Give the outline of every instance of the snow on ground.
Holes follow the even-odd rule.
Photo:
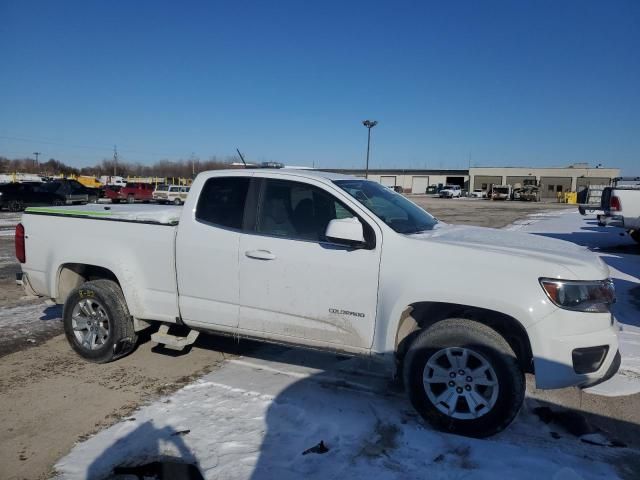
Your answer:
[[[331,355],[304,352],[305,366],[300,361],[300,352],[286,350],[282,357],[230,360],[224,367],[169,397],[141,409],[130,418],[79,444],[55,466],[60,479],[108,478],[114,466],[146,463],[162,458],[174,458],[196,463],[206,479],[268,479],[333,478],[346,474],[351,479],[469,478],[478,479],[512,478],[525,479],[614,479],[617,475],[611,466],[618,451],[590,446],[573,439],[552,440],[549,429],[530,413],[524,412],[510,429],[489,440],[476,440],[436,432],[424,426],[404,397],[389,390],[385,380],[372,372],[361,374],[362,360],[337,358]],[[330,450],[326,454],[302,453],[321,442]]]
[[[52,336],[61,333],[62,329],[61,316],[61,307],[44,302],[14,307],[0,309],[0,355],[16,349],[16,344],[35,344]]]
[[[594,216],[583,217],[576,211],[555,211],[557,212],[532,215],[514,224],[506,229],[530,233],[569,241],[588,248],[601,257],[603,261],[609,265],[616,289],[617,301],[612,308],[621,328],[619,335],[622,364],[619,374],[611,380],[588,390],[591,393],[614,396],[631,394],[640,392],[640,246],[621,229],[610,227],[599,227]]]
[[[230,360],[221,368],[170,396],[140,409],[131,417],[79,444],[55,466],[61,479],[108,478],[114,466],[142,464],[160,459],[178,459],[197,464],[206,479],[334,478],[340,475],[355,479],[386,479],[427,478],[444,479],[545,478],[555,480],[617,478],[613,465],[619,464],[624,451],[587,445],[564,433],[561,440],[551,439],[552,427],[541,422],[531,412],[534,400],[526,399],[530,404],[506,431],[490,439],[476,440],[435,432],[423,424],[405,398],[389,387],[386,378],[362,360],[341,358],[334,355],[264,347],[255,352],[253,357]],[[640,259],[637,247],[611,229],[596,228],[575,212],[557,212],[532,215],[509,229],[566,239],[592,248],[611,266],[619,297],[615,312],[622,325],[621,347],[623,358],[623,373],[605,384],[601,393],[613,394],[638,385],[639,360],[638,295],[634,290],[640,282]],[[326,454],[302,453],[321,442],[330,450]]]

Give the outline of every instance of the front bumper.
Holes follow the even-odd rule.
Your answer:
[[[528,329],[533,353],[536,387],[540,389],[554,389],[572,386],[587,387],[603,381],[614,375],[619,367],[618,336],[619,326],[611,313],[580,313],[559,309]],[[607,351],[599,357],[597,351]]]

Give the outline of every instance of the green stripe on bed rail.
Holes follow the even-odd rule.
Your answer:
[[[119,213],[108,211],[99,212],[97,211],[90,211],[71,209],[59,209],[55,208],[35,207],[30,207],[25,210],[25,213],[32,213],[64,215],[72,215],[76,216],[80,215],[84,216],[105,217],[110,217],[117,216]]]

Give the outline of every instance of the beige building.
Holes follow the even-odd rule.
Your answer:
[[[585,164],[575,164],[568,167],[532,168],[520,167],[474,167],[469,170],[470,188],[486,190],[489,185],[521,185],[532,184],[539,185],[541,198],[555,198],[558,192],[578,191],[582,188],[591,185],[609,185],[612,179],[620,176],[620,169],[614,168],[590,168]]]
[[[609,185],[612,179],[620,176],[620,168],[589,168],[588,164],[575,164],[567,167],[530,168],[526,167],[473,167],[468,170],[416,169],[369,169],[369,178],[389,187],[401,188],[404,193],[424,194],[428,187],[439,187],[449,184],[460,185],[463,189],[472,190],[476,189],[487,190],[490,185],[518,185],[523,186],[529,184],[539,185],[541,198],[556,198],[558,192],[577,191],[588,185]],[[358,169],[331,169],[331,171],[360,177],[364,177],[365,171]]]

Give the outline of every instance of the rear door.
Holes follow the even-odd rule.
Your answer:
[[[325,238],[326,227],[331,219],[359,216],[333,193],[325,189],[322,183],[307,179],[303,182],[284,180],[280,178],[262,178],[259,197],[260,203],[253,231],[241,235],[239,256],[240,270],[240,330],[259,336],[312,345],[346,347],[353,349],[369,348],[372,343],[375,324],[381,244],[381,233],[376,225],[360,216],[370,247],[357,249],[332,243]]]
[[[186,324],[216,327],[230,331],[237,327],[239,307],[239,277],[238,250],[244,219],[245,206],[251,178],[248,174],[231,176],[215,176],[205,180],[195,207],[191,213],[192,217],[187,220],[184,216],[179,225],[176,243],[176,264],[178,283],[180,313]]]

